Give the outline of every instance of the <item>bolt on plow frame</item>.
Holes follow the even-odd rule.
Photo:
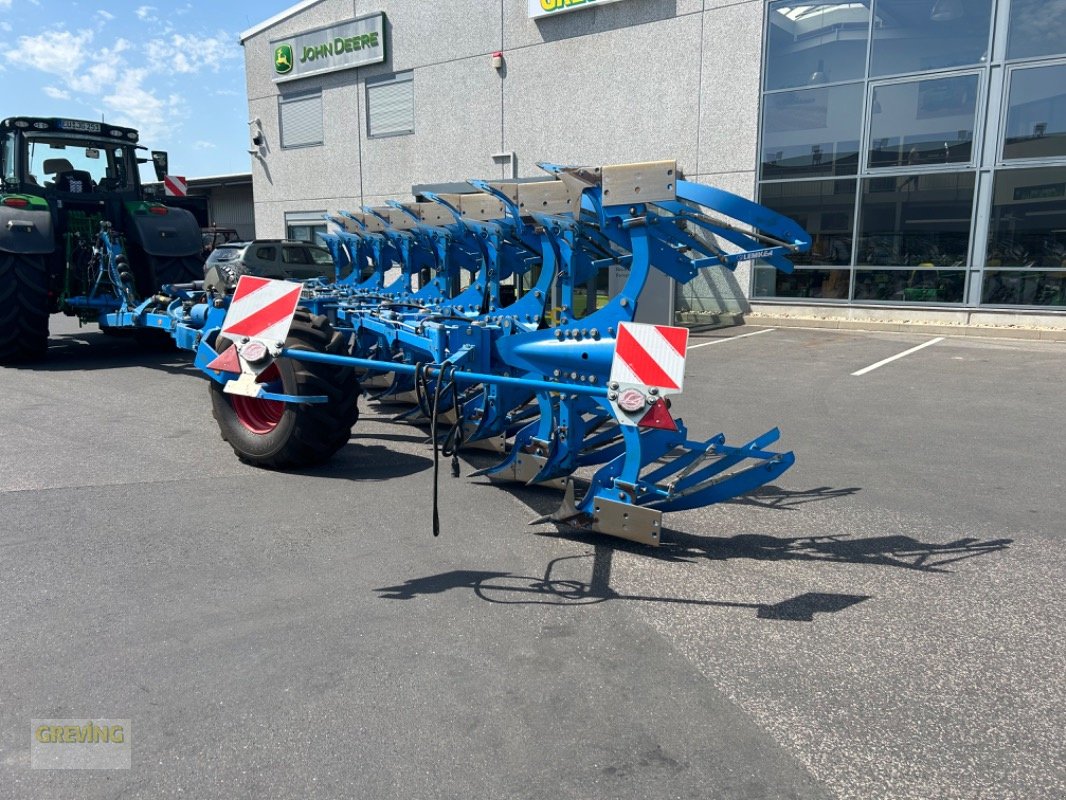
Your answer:
[[[751,201],[705,185],[679,180],[674,161],[596,167],[541,166],[550,177],[537,183],[470,181],[476,192],[461,195],[427,194],[428,200],[330,215],[331,232],[321,236],[348,276],[335,282],[288,283],[242,275],[232,294],[211,289],[169,326],[180,345],[196,350],[196,363],[211,380],[212,407],[223,436],[243,461],[268,468],[293,468],[322,462],[343,446],[358,415],[357,399],[364,390],[376,400],[411,403],[403,418],[430,425],[433,446],[451,458],[461,446],[497,452],[500,463],[477,472],[492,479],[558,487],[564,492],[558,511],[540,519],[658,545],[663,512],[706,506],[750,491],[782,475],[794,462],[793,453],[768,450],[780,435],[776,428],[743,444],[728,444],[724,434],[696,439],[670,409],[670,397],[683,389],[688,330],[634,322],[638,299],[652,269],[685,284],[706,268],[734,269],[740,262],[756,259],[790,272],[789,255],[809,250],[810,238],[798,224]],[[629,270],[624,287],[608,301],[595,290],[606,270],[616,265]]]

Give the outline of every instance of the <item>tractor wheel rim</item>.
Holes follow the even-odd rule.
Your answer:
[[[258,435],[266,435],[273,431],[281,422],[285,409],[285,402],[248,397],[243,395],[230,395],[231,404],[238,420],[243,426],[251,432]],[[257,379],[258,383],[267,383],[280,377],[276,365],[272,365]]]

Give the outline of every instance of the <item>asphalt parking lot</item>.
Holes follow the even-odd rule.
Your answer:
[[[442,475],[441,537],[430,536],[430,451],[420,430],[391,422],[393,410],[367,405],[347,447],[326,467],[297,474],[269,473],[241,465],[216,434],[205,384],[182,354],[146,354],[127,342],[53,318],[52,360],[36,369],[0,369],[0,571],[3,647],[0,651],[0,798],[320,797],[411,798],[1060,798],[1066,795],[1066,644],[1063,396],[1066,344],[949,337],[859,375],[866,368],[937,338],[922,334],[738,327],[693,337],[680,411],[693,435],[743,440],[778,424],[798,463],[776,484],[742,500],[668,516],[660,549],[526,522],[554,507],[558,494]],[[131,719],[132,768],[112,771],[31,770],[30,720],[78,717]]]

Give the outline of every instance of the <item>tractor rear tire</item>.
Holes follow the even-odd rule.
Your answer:
[[[153,285],[153,291],[157,291],[165,284],[183,284],[203,280],[204,276],[204,259],[197,254],[187,256],[147,256],[147,262],[150,268]]]
[[[48,278],[44,256],[38,255],[0,253],[0,364],[10,364],[36,361],[44,358],[47,352],[49,307],[48,302]]]
[[[356,373],[352,368],[282,358],[276,361],[260,378],[261,382],[281,381],[281,393],[293,395],[326,395],[330,400],[323,404],[293,404],[224,393],[222,384],[212,381],[210,388],[213,412],[223,439],[228,442],[240,460],[254,466],[270,469],[284,469],[310,467],[325,462],[347,443],[359,413],[357,400],[361,390]],[[333,331],[326,317],[312,315],[300,309],[293,322],[285,344],[288,349],[340,354],[346,351],[346,337]],[[215,348],[220,353],[232,346],[232,342],[219,337]]]

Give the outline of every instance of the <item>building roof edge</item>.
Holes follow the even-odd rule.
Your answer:
[[[239,41],[243,47],[246,40],[263,32],[283,21],[322,1],[323,0],[302,0],[302,1],[280,12],[274,16],[244,31],[239,34]]]

